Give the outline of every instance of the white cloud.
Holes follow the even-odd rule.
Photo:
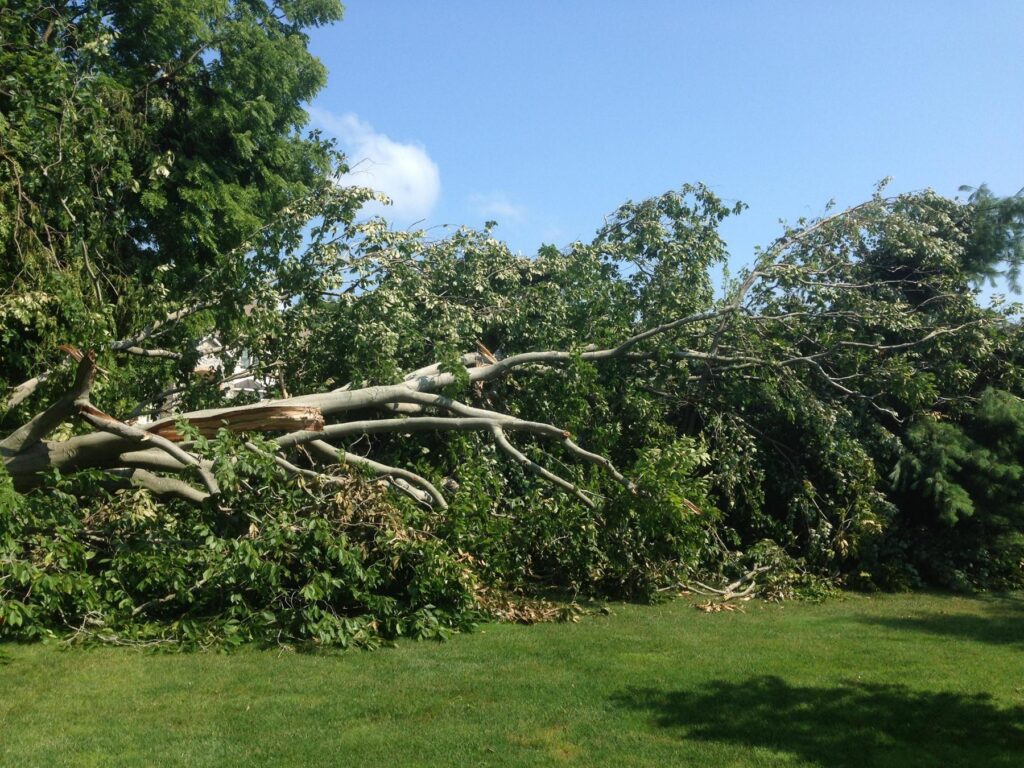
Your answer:
[[[478,215],[487,219],[494,219],[502,223],[510,223],[522,221],[527,213],[525,207],[511,202],[503,193],[492,193],[487,195],[479,194],[470,195],[468,202],[471,209]]]
[[[316,107],[310,107],[309,112],[313,122],[337,138],[347,157],[351,172],[339,178],[339,183],[351,186],[365,186],[384,193],[391,199],[393,205],[385,207],[372,203],[364,208],[364,213],[381,215],[400,223],[408,223],[428,217],[440,198],[441,186],[439,169],[422,145],[413,143],[402,143],[374,130],[372,126],[354,114],[348,113],[339,116]]]

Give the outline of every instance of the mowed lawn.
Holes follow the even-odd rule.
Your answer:
[[[745,613],[703,614],[684,601],[652,606],[612,606],[612,615],[587,617],[578,623],[532,626],[489,625],[443,644],[405,642],[377,652],[306,654],[274,650],[166,655],[122,649],[63,649],[46,646],[0,645],[0,764],[5,766],[118,765],[201,766],[533,766],[560,765],[600,766],[1024,766],[1024,599],[896,595],[875,597],[853,596],[823,604],[744,605]]]

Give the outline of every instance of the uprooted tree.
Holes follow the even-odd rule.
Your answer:
[[[715,578],[778,595],[822,577],[856,584],[1019,583],[1024,549],[1021,485],[1021,330],[1015,307],[979,307],[975,282],[1020,262],[1021,198],[995,199],[983,189],[964,202],[924,193],[886,197],[789,227],[740,274],[713,282],[728,255],[717,225],[735,212],[700,185],[620,208],[591,241],[517,257],[488,230],[458,230],[442,240],[354,218],[371,193],[332,183],[343,159],[319,136],[301,137],[302,103],[323,80],[301,28],[332,20],[340,9],[328,3],[195,3],[187,15],[155,3],[68,3],[0,13],[1,54],[15,78],[0,94],[5,142],[0,147],[4,293],[0,302],[3,483],[0,489],[0,632],[31,636],[63,630],[114,641],[270,639],[365,643],[396,634],[438,635],[506,602],[505,591],[640,595]]]

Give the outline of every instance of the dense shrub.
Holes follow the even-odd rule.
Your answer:
[[[216,504],[158,503],[146,489],[105,491],[102,472],[52,479],[45,492],[25,498],[12,493],[8,481],[0,493],[0,636],[30,639],[58,635],[120,643],[207,645],[247,641],[371,646],[393,637],[440,638],[473,622],[476,580],[465,560],[425,529],[421,513],[388,497],[380,484],[349,475],[329,485],[316,481],[296,483],[266,459],[238,447],[227,435],[209,447],[235,460],[221,463],[231,470],[220,475],[224,495]]]

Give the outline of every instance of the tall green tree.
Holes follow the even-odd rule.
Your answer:
[[[1005,277],[1012,289],[1019,291],[1020,270],[1024,264],[1024,188],[1015,195],[1001,198],[993,194],[987,185],[983,184],[976,188],[963,187],[961,191],[969,191],[969,230],[964,259],[965,268],[978,280],[985,280],[996,285],[996,278]]]
[[[175,321],[193,340],[215,329],[229,338],[257,306],[269,305],[288,293],[298,272],[307,283],[309,264],[293,258],[315,213],[328,228],[352,217],[360,196],[338,190],[331,182],[343,159],[328,141],[305,131],[305,105],[325,82],[326,71],[308,51],[306,29],[340,19],[343,7],[335,0],[201,0],[185,3],[162,0],[39,2],[28,0],[0,6],[0,287],[1,380],[7,387],[30,381],[15,400],[25,399],[39,383],[34,377],[58,365],[61,344],[123,356],[144,351],[131,337],[161,321],[164,343],[179,332],[166,327],[167,316],[208,308],[206,317]],[[168,363],[151,378],[165,384],[177,361],[189,369],[188,351],[167,356]]]

